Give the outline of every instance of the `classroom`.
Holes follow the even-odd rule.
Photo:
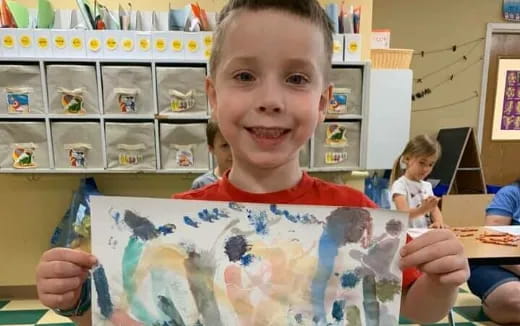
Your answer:
[[[205,0],[193,1],[137,0],[0,0],[0,325],[149,325],[247,326],[274,325],[520,325],[520,1],[510,0]]]

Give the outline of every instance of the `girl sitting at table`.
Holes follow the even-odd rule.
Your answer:
[[[520,322],[520,265],[471,265],[471,276],[468,282],[471,292],[482,299],[484,311],[489,318],[495,322],[501,324],[513,324],[518,325]],[[486,225],[520,225],[520,178],[514,183],[504,187],[498,192],[486,210]]]

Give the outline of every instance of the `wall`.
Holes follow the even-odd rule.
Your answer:
[[[485,36],[487,22],[502,22],[501,11],[503,2],[498,0],[438,0],[434,1],[418,0],[374,0],[373,17],[373,28],[391,28],[391,48],[409,48],[417,50],[430,50],[448,47]],[[422,133],[434,134],[441,128],[468,126],[476,128],[478,124],[479,104],[479,97],[467,102],[446,108],[423,111],[416,111],[412,113],[411,132],[412,136]],[[461,99],[472,96],[475,89],[480,93],[482,73],[482,62],[459,75],[451,82],[434,90],[430,95],[421,100],[414,102],[412,110],[420,110],[455,102]],[[428,55],[423,58],[415,57],[412,64],[415,79],[456,60],[464,54],[471,46],[460,48],[457,52],[445,52]],[[452,72],[464,69],[464,64],[458,64],[424,81],[421,87],[429,87],[448,77]],[[484,54],[484,42],[481,42],[469,57],[469,62],[477,59]]]

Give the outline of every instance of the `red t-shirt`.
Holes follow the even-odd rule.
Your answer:
[[[237,188],[230,183],[227,174],[216,182],[205,187],[173,195],[172,197],[176,199],[209,200],[207,201],[227,201],[257,203],[282,204],[313,205],[340,206],[356,207],[377,208],[377,205],[362,193],[347,186],[330,183],[310,176],[304,172],[302,178],[298,184],[292,188],[276,192],[259,194],[245,192]],[[407,288],[420,276],[420,272],[414,268],[410,268],[403,271],[403,287]],[[408,236],[407,241],[412,240]]]

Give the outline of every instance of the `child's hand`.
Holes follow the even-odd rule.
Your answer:
[[[432,196],[430,196],[423,200],[421,206],[425,211],[427,213],[432,211],[437,206],[440,199],[438,197]]]
[[[438,229],[427,232],[405,245],[401,250],[401,258],[400,265],[402,269],[410,267],[416,267],[433,279],[444,285],[458,286],[466,282],[470,275],[468,261],[464,254],[463,246],[452,231],[445,229]]]
[[[443,222],[433,222],[429,227],[429,228],[434,229],[448,229],[450,228],[449,225],[448,225]]]
[[[42,256],[36,270],[38,297],[43,304],[53,309],[57,308],[65,310],[75,307],[79,299],[83,282],[87,279],[89,270],[97,261],[95,257],[83,251],[64,248],[54,248],[45,252]]]

